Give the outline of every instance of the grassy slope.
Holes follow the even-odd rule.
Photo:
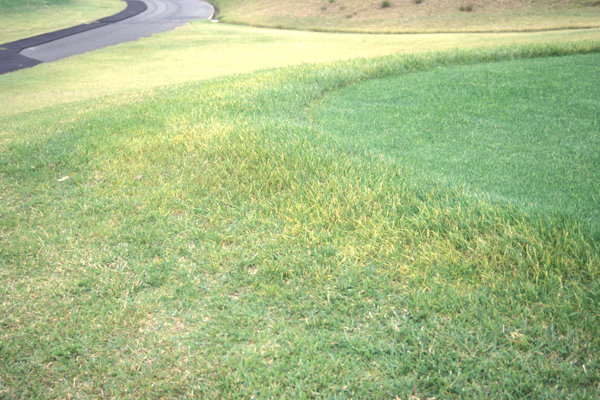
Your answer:
[[[100,1],[90,0],[0,0],[0,43],[4,43],[60,29],[93,21],[103,17],[115,14],[125,8],[126,3],[118,0],[104,0]]]
[[[101,50],[10,74],[0,76],[0,117],[60,104],[118,93],[135,97],[148,90],[158,86],[175,84],[284,66],[399,53],[410,53],[449,49],[516,45],[529,43],[562,42],[589,40],[600,41],[600,30],[509,34],[501,34],[387,35],[335,34],[263,29],[198,22],[194,22],[176,30],[137,41]]]
[[[53,108],[3,119],[0,147],[1,210],[0,263],[0,389],[5,396],[91,397],[262,396],[393,398],[420,397],[523,398],[598,397],[600,376],[599,342],[600,248],[570,220],[534,217],[509,206],[483,201],[443,187],[428,189],[411,183],[402,164],[370,152],[350,153],[336,145],[329,134],[307,120],[306,109],[331,91],[365,80],[452,65],[600,49],[591,44],[566,48],[544,47],[407,57],[398,56],[320,66],[304,66],[164,89],[149,97],[131,98],[123,104],[89,102],[68,108]],[[565,59],[576,70],[579,58]],[[597,64],[598,54],[585,59]]]
[[[524,0],[425,0],[418,2],[414,0],[390,0],[391,7],[381,8],[382,0],[257,0],[253,1],[231,0],[216,0],[223,21],[263,26],[318,30],[368,32],[441,32],[529,30],[600,26],[600,6],[598,2],[583,0],[565,0],[561,1],[547,0],[530,1]],[[474,9],[471,13],[459,11],[460,5],[473,4]]]
[[[401,160],[419,182],[442,182],[477,193],[484,193],[503,202],[511,201],[531,209],[569,214],[594,230],[600,240],[600,119],[600,105],[597,98],[600,77],[596,58],[580,58],[501,63],[476,67],[464,67],[374,81],[349,88],[326,99],[315,112],[315,118],[322,121],[324,128],[340,139],[340,146],[357,146],[362,152],[365,148],[388,157]]]

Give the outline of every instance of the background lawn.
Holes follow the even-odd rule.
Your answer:
[[[118,13],[126,7],[126,2],[118,0],[0,0],[0,44],[56,30],[94,21],[101,18]]]
[[[0,117],[61,104],[71,107],[70,103],[97,97],[100,102],[110,101],[103,96],[119,94],[130,99],[135,99],[156,88],[292,65],[371,57],[402,53],[415,53],[459,48],[466,49],[497,46],[519,46],[528,44],[563,43],[586,41],[600,41],[600,29],[525,33],[475,34],[374,35],[291,31],[246,27],[200,21],[195,21],[173,31],[69,58],[0,76]]]

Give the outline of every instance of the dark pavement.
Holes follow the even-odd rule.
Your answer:
[[[127,8],[119,13],[99,20],[89,24],[85,24],[0,45],[0,74],[2,74],[37,65],[43,62],[51,62],[74,55],[125,42],[134,40],[157,33],[167,31],[194,19],[209,19],[214,15],[214,8],[209,4],[200,0],[127,0]]]

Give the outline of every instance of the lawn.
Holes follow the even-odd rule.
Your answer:
[[[574,93],[586,76],[594,88],[600,48],[595,42],[405,55],[297,66],[153,89],[155,91],[54,106],[2,118],[0,129],[0,233],[0,392],[5,397],[146,398],[150,397],[261,398],[267,397],[398,398],[595,398],[600,393],[600,312],[600,247],[583,220],[587,213],[558,214],[545,207],[521,207],[519,202],[478,194],[507,187],[502,184],[460,186],[430,165],[422,173],[428,183],[415,178],[414,152],[429,153],[424,149],[402,149],[410,134],[433,126],[417,110],[428,100],[414,88],[443,88],[438,95],[456,106],[457,77],[467,77],[472,86],[484,75],[490,83],[479,88],[482,97],[504,93],[543,111],[560,99],[561,113],[582,117],[567,143],[584,159],[597,150],[597,102],[590,88]],[[529,139],[534,136],[529,119],[538,117],[520,107],[499,109],[489,122],[474,117],[486,106],[461,93],[473,110],[472,118],[447,120],[464,142],[473,131],[501,121],[504,136],[494,140],[498,146],[516,141],[513,128]],[[375,92],[389,97],[390,114],[376,107],[395,130],[386,136],[386,121],[370,129],[356,129],[357,121],[333,109],[338,98],[358,113],[369,113],[368,100]],[[403,114],[403,131],[393,114],[406,102],[414,102],[413,119]],[[548,152],[531,139],[525,143],[534,154]],[[521,87],[534,87],[539,96],[531,100]],[[551,148],[562,159],[564,141]],[[429,101],[436,114],[444,109]],[[480,174],[495,174],[484,165]],[[597,168],[583,173],[594,178]]]
[[[100,1],[88,0],[0,0],[0,44],[14,41],[36,35],[93,21],[117,13],[125,8],[126,3],[119,0],[104,0]]]
[[[106,101],[104,96],[120,94],[125,97],[140,97],[156,88],[286,66],[380,56],[402,53],[417,53],[460,48],[465,49],[500,46],[519,46],[529,44],[600,41],[600,29],[518,33],[482,34],[473,33],[457,34],[377,35],[308,32],[255,28],[195,21],[173,31],[85,54],[0,76],[0,117],[62,104],[69,108],[73,102],[94,98]]]
[[[599,1],[579,0],[508,0],[503,1],[485,0],[306,0],[256,0],[252,1],[234,0],[214,0],[220,12],[219,18],[227,22],[262,26],[325,31],[374,32],[382,33],[399,32],[486,32],[521,31],[593,27],[600,27],[600,5]]]
[[[174,31],[0,76],[0,398],[419,398],[598,398],[600,394],[600,300],[599,131],[600,29],[509,33],[467,33],[407,35],[304,32],[194,21]],[[125,3],[73,1],[33,3],[0,0],[0,33],[14,38],[44,29],[49,13],[63,13],[65,26],[117,12]],[[505,15],[516,14],[498,29],[529,20],[533,28],[592,24],[597,20],[597,4],[572,1],[525,6],[516,0],[494,3]],[[451,30],[473,17],[466,30],[496,29],[494,11],[481,1],[472,13],[454,12],[456,5],[439,2],[439,18],[420,19],[419,30],[432,30],[438,22]],[[328,21],[308,15],[324,29],[352,29],[370,29],[374,14],[343,16],[359,3],[326,0],[317,5]],[[267,1],[220,0],[222,19],[228,20],[245,7],[256,8],[245,23],[259,23],[274,11]],[[396,26],[399,1],[392,0],[379,31]],[[404,6],[432,7],[428,0]],[[5,20],[22,30],[3,30]],[[292,2],[280,1],[278,11],[285,11]],[[307,0],[306,10],[318,4]]]
[[[571,216],[590,228],[600,240],[600,117],[598,57],[576,56],[562,58],[504,62],[452,68],[371,81],[345,89],[328,97],[315,109],[315,116],[342,147],[361,152],[367,150],[397,161],[421,184],[446,184],[473,194],[542,213],[553,212]]]

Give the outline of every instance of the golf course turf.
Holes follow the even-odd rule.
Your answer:
[[[101,1],[87,0],[0,0],[0,43],[10,42],[82,24],[89,23],[105,17],[119,13],[126,8],[126,3],[121,0],[105,0]]]
[[[596,97],[600,42],[588,40],[393,55],[309,64],[293,59],[288,66],[276,56],[297,57],[297,37],[309,37],[316,50],[332,36],[269,31],[197,23],[138,44],[149,56],[140,62],[163,86],[118,87],[111,79],[87,87],[81,65],[100,56],[118,72],[122,55],[136,50],[136,43],[0,76],[0,158],[0,397],[11,398],[548,398],[597,398],[600,392],[600,245],[598,241],[598,101]],[[245,71],[231,67],[228,77],[186,76],[173,69],[173,84],[149,51],[176,51],[186,55],[198,50],[180,38],[219,33],[242,44],[235,51],[248,57]],[[10,102],[35,89],[28,82],[50,78],[33,99]],[[266,53],[280,67],[258,70]],[[61,98],[55,81],[64,78],[69,90]],[[286,54],[279,44],[287,42],[296,54]],[[278,52],[268,53],[263,46],[275,43]]]
[[[400,161],[422,184],[442,182],[504,202],[515,202],[519,207],[569,214],[594,231],[600,240],[600,141],[600,103],[596,100],[600,83],[597,66],[600,61],[596,56],[576,57],[494,63],[473,67],[461,67],[372,81],[366,84],[351,87],[326,99],[316,112],[326,128],[338,136],[338,140],[361,150],[367,149]]]

